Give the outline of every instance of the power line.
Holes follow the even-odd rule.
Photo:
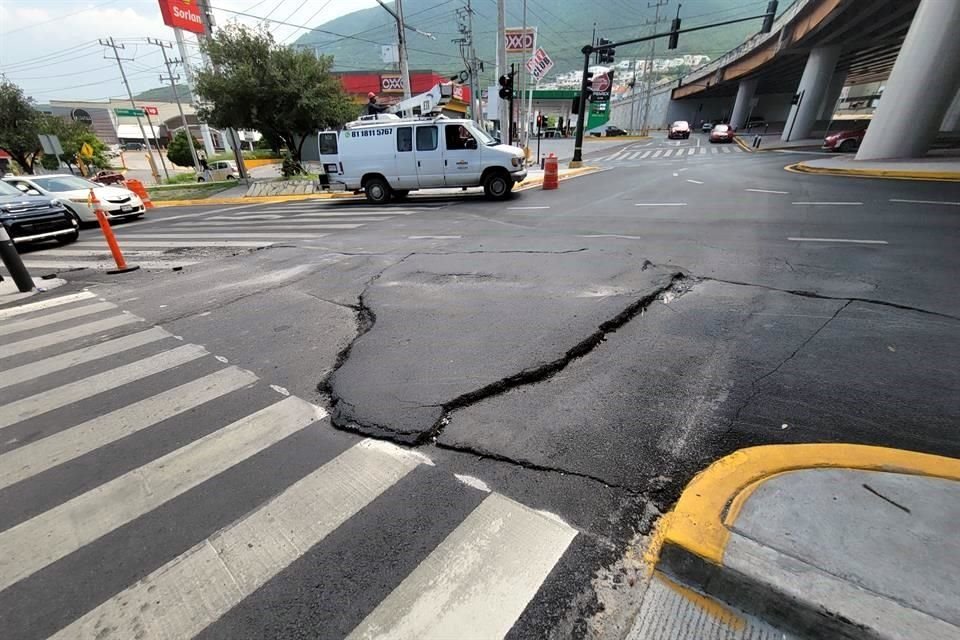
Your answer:
[[[117,0],[105,0],[105,1],[91,7],[86,6],[82,9],[71,13],[56,16],[55,18],[24,26],[0,33],[0,36],[4,36],[23,31],[54,22],[76,15],[83,12],[101,7],[119,1]]]

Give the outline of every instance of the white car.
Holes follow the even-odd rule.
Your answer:
[[[210,173],[209,177],[210,181],[216,181],[233,180],[238,179],[239,175],[238,167],[234,161],[222,160],[209,162]],[[198,178],[198,182],[203,182],[207,180],[206,174],[201,174]]]
[[[136,194],[126,188],[101,185],[77,176],[66,174],[47,174],[49,175],[4,177],[4,181],[12,185],[24,193],[30,195],[42,195],[58,199],[74,216],[80,223],[93,223],[98,222],[93,207],[87,204],[91,188],[100,202],[100,207],[110,219],[127,219],[143,216],[145,212],[144,204]]]

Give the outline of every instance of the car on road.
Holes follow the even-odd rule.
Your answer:
[[[79,225],[73,216],[58,200],[38,195],[26,195],[8,183],[0,181],[0,222],[13,242],[17,244],[50,240],[56,240],[62,244],[73,242],[79,237]]]
[[[701,126],[701,131],[705,133],[709,133],[713,128],[714,126],[714,122],[712,121],[704,121]]]
[[[209,162],[210,181],[236,180],[239,176],[239,171],[235,162],[227,160],[220,160]],[[205,173],[198,176],[198,182],[204,182],[208,180]]]
[[[711,130],[709,136],[709,140],[711,143],[722,142],[733,142],[734,138],[734,130],[730,125],[724,124],[716,124]]]
[[[93,181],[103,185],[109,185],[124,184],[124,175],[112,170],[101,170],[93,177]]]
[[[94,207],[87,203],[91,188],[100,202],[100,206],[109,219],[127,219],[143,216],[145,212],[144,204],[136,194],[125,188],[114,186],[104,186],[77,176],[66,174],[52,174],[35,176],[16,176],[12,178],[3,178],[6,182],[26,195],[41,195],[57,199],[72,213],[79,224],[97,222]]]
[[[120,150],[123,151],[142,151],[146,149],[145,144],[138,142],[129,142],[122,144]]]
[[[689,122],[680,120],[682,121],[676,121],[672,123],[668,131],[668,139],[688,139],[691,132]]]
[[[867,128],[867,126],[836,132],[825,137],[822,147],[825,150],[843,152],[855,152],[861,144]]]
[[[611,125],[611,126],[606,127],[604,134],[606,137],[622,136],[628,135],[626,131],[616,126]]]

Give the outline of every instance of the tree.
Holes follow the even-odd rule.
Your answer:
[[[194,161],[189,144],[186,131],[181,128],[175,135],[167,147],[167,158],[173,163],[179,166],[186,167],[194,167]],[[201,148],[200,142],[194,139],[194,149]]]
[[[41,115],[33,106],[32,100],[26,97],[20,87],[4,79],[0,84],[0,148],[6,152],[29,174],[33,173],[40,149],[40,145],[38,137]]]
[[[92,132],[88,126],[80,122],[70,121],[58,116],[47,114],[39,114],[38,133],[56,135],[59,139],[64,152],[61,158],[70,167],[78,166],[76,159],[80,152],[83,145],[87,144],[94,150],[91,159],[83,158],[84,163],[88,166],[103,168],[109,166],[109,161],[105,156],[106,145]],[[59,168],[56,157],[50,156],[44,156],[42,161],[44,167],[51,169]]]
[[[328,56],[316,57],[306,50],[295,50],[276,44],[271,34],[263,29],[254,30],[240,25],[233,24],[221,29],[201,45],[210,60],[211,67],[197,72],[196,93],[208,104],[200,110],[200,116],[216,126],[258,130],[271,141],[282,140],[299,161],[301,154],[303,141],[318,129],[337,127],[356,117],[359,110],[344,92],[337,78],[330,73],[334,59]]]

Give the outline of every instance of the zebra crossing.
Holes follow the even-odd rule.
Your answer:
[[[101,298],[95,291],[85,290],[0,309],[0,501],[0,623],[4,638],[108,639],[282,637],[285,628],[302,630],[304,609],[321,625],[309,637],[390,638],[503,637],[511,630],[578,534],[556,515],[537,511],[491,490],[481,481],[446,472],[424,453],[332,430],[324,409],[282,391],[254,374]],[[397,573],[364,570],[363,557],[382,567],[403,567]],[[278,612],[272,594],[279,590],[288,598]],[[312,596],[322,584],[326,597]]]
[[[655,148],[639,149],[631,147],[619,150],[612,154],[599,157],[590,161],[618,164],[645,161],[676,160],[714,158],[731,154],[739,154],[746,153],[737,144],[719,146],[680,146],[668,148]]]
[[[114,226],[114,230],[127,261],[146,269],[185,267],[210,259],[217,253],[247,251],[296,241],[320,239],[337,232],[357,230],[371,224],[434,209],[441,205],[423,205],[376,207],[359,204],[331,204],[320,201],[298,201],[200,214],[190,214],[163,219],[164,213],[154,213],[145,220]],[[99,229],[83,230],[78,241],[62,247],[54,246],[25,252],[22,256],[26,268],[39,270],[112,269],[114,263]]]

